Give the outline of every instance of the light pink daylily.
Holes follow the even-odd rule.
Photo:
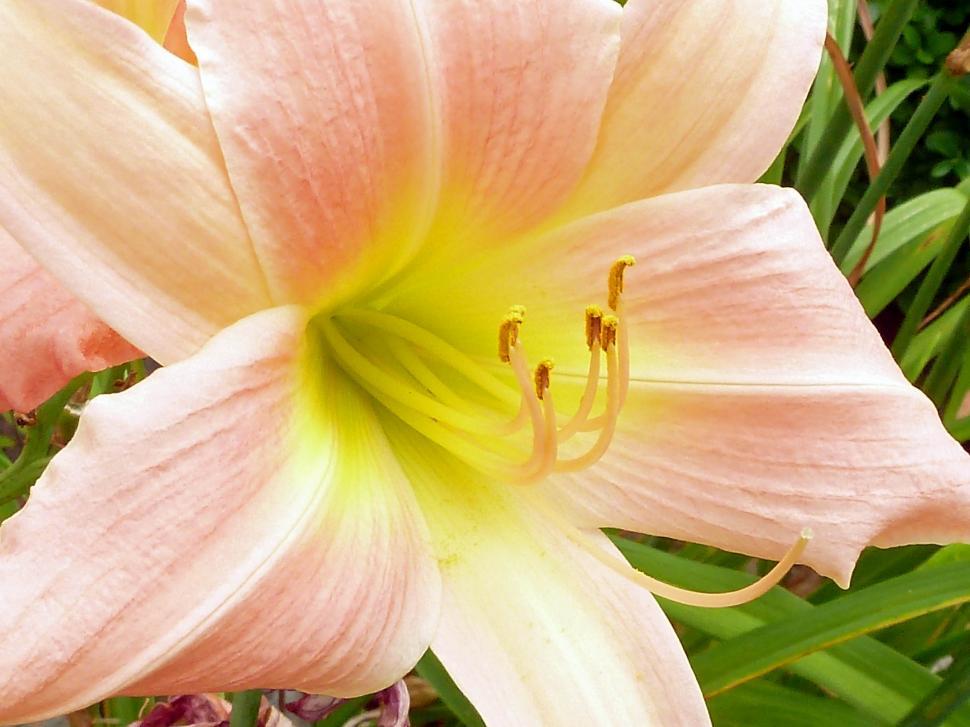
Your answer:
[[[969,458],[943,429],[931,404],[904,379],[822,246],[804,202],[792,191],[750,184],[770,163],[793,126],[818,62],[827,12],[824,0],[664,0],[527,2],[411,0],[190,0],[185,20],[198,68],[174,56],[129,22],[81,0],[0,0],[3,81],[0,92],[0,225],[108,325],[166,367],[126,393],[96,398],[19,513],[0,530],[0,722],[35,720],[117,693],[196,693],[263,686],[347,696],[382,690],[409,670],[429,644],[489,725],[706,724],[705,705],[681,647],[648,588],[668,592],[631,569],[596,528],[614,526],[692,540],[787,562],[797,558],[845,584],[863,546],[966,539],[970,525]],[[525,349],[557,361],[529,372]]]
[[[95,316],[91,311],[39,265],[4,229],[0,228],[0,342],[0,409],[30,410],[48,398],[77,374],[119,364],[136,358],[141,354]],[[97,0],[98,4],[136,23],[171,51],[184,58],[189,56],[184,39],[184,3],[174,0]]]

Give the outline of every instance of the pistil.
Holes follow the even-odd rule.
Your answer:
[[[615,572],[639,586],[644,587],[655,595],[681,604],[707,608],[718,608],[742,605],[759,598],[780,582],[792,567],[797,563],[813,536],[812,531],[807,528],[802,531],[799,537],[784,555],[769,572],[753,583],[743,588],[733,591],[718,593],[699,592],[674,586],[654,578],[633,568],[615,553],[601,547],[586,535],[566,522],[561,522],[569,537],[586,552]]]

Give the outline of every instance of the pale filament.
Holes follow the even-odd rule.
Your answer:
[[[541,401],[538,397],[531,393],[532,387],[528,365],[521,343],[516,342],[510,345],[508,351],[509,362],[523,394],[523,400],[528,402],[528,410],[531,421],[533,441],[532,452],[528,460],[512,470],[513,479],[519,482],[529,482],[546,467],[546,463],[550,456],[548,444],[548,410],[551,397],[547,397]],[[555,430],[555,413],[553,409],[552,422]],[[555,448],[552,449],[552,459],[555,460]]]
[[[606,410],[600,418],[603,422],[597,440],[587,452],[577,458],[560,460],[555,463],[555,472],[574,472],[584,470],[597,462],[606,452],[611,444],[620,410],[620,393],[621,383],[618,379],[618,361],[617,348],[615,344],[609,344],[606,352],[607,362],[607,395]]]
[[[402,340],[393,338],[388,341],[388,346],[394,356],[414,378],[434,396],[446,404],[458,408],[467,408],[466,402],[440,379],[424,362],[418,354]]]
[[[575,414],[559,431],[559,442],[566,442],[582,429],[587,423],[599,389],[600,363],[601,356],[598,336],[590,347],[590,357],[585,388],[578,408]]]
[[[760,597],[780,582],[788,572],[799,560],[813,535],[810,528],[803,529],[799,537],[770,571],[753,583],[741,589],[719,593],[699,592],[678,587],[656,579],[634,568],[613,550],[602,547],[574,526],[562,519],[561,525],[570,539],[595,559],[626,579],[660,597],[685,605],[707,608],[719,608],[743,605]]]

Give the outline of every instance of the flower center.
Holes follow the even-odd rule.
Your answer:
[[[590,354],[585,381],[574,412],[566,417],[557,409],[553,395],[553,361],[544,359],[531,369],[524,345],[525,308],[513,305],[499,324],[498,358],[505,371],[477,360],[427,330],[407,320],[370,308],[346,307],[315,320],[332,356],[345,372],[387,410],[425,437],[497,480],[518,484],[536,483],[556,472],[577,472],[596,464],[609,449],[629,387],[629,336],[623,313],[624,271],[636,263],[632,256],[623,256],[611,265],[606,288],[608,314],[595,304],[585,310],[585,342]],[[604,565],[655,594],[682,603],[705,607],[719,607],[744,604],[775,586],[803,553],[812,535],[804,529],[778,564],[758,581],[740,590],[724,593],[698,593],[669,585],[636,570],[592,540],[589,534],[550,510],[545,516],[561,521],[562,532]],[[607,363],[605,376],[601,375],[602,359]],[[577,452],[575,438],[583,441]]]
[[[568,416],[557,410],[553,395],[553,361],[546,359],[531,369],[524,345],[525,308],[514,305],[499,325],[498,358],[512,373],[511,379],[472,358],[430,332],[406,320],[367,308],[344,308],[317,322],[332,354],[345,372],[387,409],[423,435],[471,465],[498,479],[519,484],[536,483],[554,472],[575,472],[593,465],[608,451],[628,388],[629,372],[629,341],[622,314],[623,272],[636,261],[627,255],[616,261],[610,269],[606,293],[611,315],[592,304],[585,311],[585,339],[590,355],[585,384],[576,410]],[[564,456],[563,445],[581,434],[594,439],[579,452]],[[592,416],[597,400],[602,398],[601,412]],[[605,381],[600,369],[606,359]]]

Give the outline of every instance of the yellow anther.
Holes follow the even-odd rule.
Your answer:
[[[634,257],[630,255],[625,255],[616,260],[612,266],[609,273],[608,288],[608,305],[613,310],[617,310],[620,297],[624,289],[624,273],[627,267],[631,267],[635,265],[636,261]]]
[[[525,312],[525,307],[516,305],[512,307],[506,315],[500,326],[498,344],[499,358],[505,363],[509,363],[511,359],[511,350],[518,342],[519,329],[524,320]]]
[[[540,362],[535,369],[534,380],[537,398],[541,400],[544,399],[544,394],[550,388],[551,372],[554,366],[553,361],[547,359]]]
[[[610,315],[602,317],[601,328],[601,332],[600,341],[603,351],[608,351],[611,346],[615,346],[617,338],[617,333],[619,325],[619,320],[616,316]]]
[[[601,329],[603,314],[602,310],[599,306],[591,305],[586,307],[585,329],[587,345],[590,351],[600,342]]]

